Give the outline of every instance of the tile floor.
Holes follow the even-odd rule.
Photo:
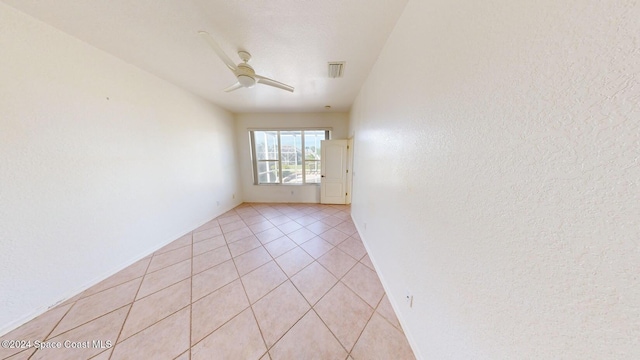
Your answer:
[[[215,219],[6,335],[2,339],[45,340],[51,344],[61,343],[62,349],[30,349],[22,350],[0,349],[0,357],[12,359],[270,359],[415,359],[349,214],[349,206],[294,204],[243,204]],[[65,348],[65,341],[73,341],[78,348]]]

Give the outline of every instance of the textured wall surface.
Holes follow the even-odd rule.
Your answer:
[[[241,181],[244,195],[243,200],[247,202],[277,202],[320,203],[320,187],[316,185],[254,185],[249,135],[249,128],[260,129],[315,128],[332,128],[332,139],[346,139],[348,128],[348,114],[342,113],[248,113],[236,115],[237,125],[237,139],[241,171]]]
[[[241,199],[235,144],[234,116],[207,102],[0,3],[0,335],[61,300],[96,282],[237,204]]]
[[[516,2],[505,0],[472,2],[466,1],[410,1],[361,91],[351,112],[350,133],[355,136],[353,216],[417,354],[422,359],[640,359],[640,84],[640,4],[636,1],[601,1],[591,0]],[[412,309],[403,300],[406,288],[415,295]]]

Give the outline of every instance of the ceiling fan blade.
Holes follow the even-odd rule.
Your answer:
[[[229,69],[235,73],[236,69],[236,65],[224,52],[217,42],[213,38],[210,34],[204,31],[199,31],[198,34],[202,36],[208,43],[221,60],[222,60]]]
[[[291,92],[294,92],[294,87],[285,84],[256,74],[255,76],[256,82],[274,87]]]
[[[236,82],[236,83],[230,86],[223,90],[226,92],[230,92],[238,89],[244,86],[238,82]]]

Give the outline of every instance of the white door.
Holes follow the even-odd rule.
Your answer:
[[[321,204],[345,204],[346,197],[347,169],[347,140],[323,140],[321,146],[321,157],[322,161],[321,176]]]

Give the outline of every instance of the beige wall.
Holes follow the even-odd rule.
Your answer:
[[[332,139],[347,139],[348,115],[343,113],[249,113],[236,115],[237,137],[239,152],[243,198],[244,202],[283,202],[320,203],[320,187],[316,185],[253,185],[252,164],[250,150],[250,142],[248,132],[250,128],[266,129],[271,128],[275,129],[290,128],[330,128],[332,132]]]
[[[0,3],[0,290],[0,335],[58,302],[77,293],[237,204],[241,199],[236,152],[234,120],[231,114],[166,82],[123,62],[32,18]]]
[[[415,351],[421,359],[640,359],[640,287],[639,283],[640,149],[640,7],[636,1],[444,1],[413,1],[409,2],[353,106],[350,118],[350,134],[356,135],[352,214]],[[403,299],[407,288],[415,297],[410,309]]]

